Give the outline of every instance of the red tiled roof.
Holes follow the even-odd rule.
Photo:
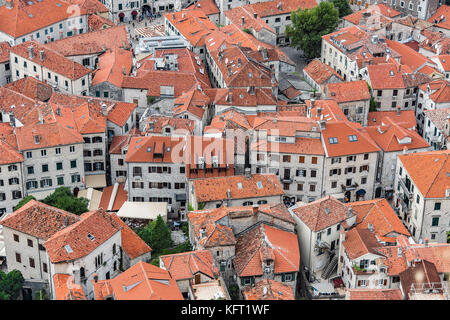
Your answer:
[[[360,229],[368,229],[368,224],[372,224],[374,233],[380,236],[386,237],[392,234],[402,234],[408,237],[410,234],[387,201],[384,199],[374,199],[372,200],[360,201],[348,203],[346,205],[352,208],[354,213],[356,214],[356,227]]]
[[[107,120],[112,122],[116,124],[122,128],[125,124],[130,118],[137,107],[137,105],[133,103],[121,102],[117,102],[111,106],[107,109]]]
[[[95,0],[65,0],[69,3],[73,5],[76,5],[85,10],[89,15],[89,17],[97,13],[108,13],[108,8],[99,1]]]
[[[54,294],[55,296],[55,300],[86,300],[85,294],[83,289],[80,284],[75,284],[74,277],[71,275],[58,273],[53,275],[53,281],[55,290]]]
[[[159,256],[164,265],[164,269],[168,271],[173,279],[180,280],[192,279],[195,275],[200,273],[214,280],[219,274],[219,270],[214,264],[214,260],[210,250],[199,250],[195,251],[191,251],[182,253]]]
[[[254,276],[258,276],[263,275],[263,260],[268,259],[274,261],[274,272],[275,274],[299,271],[300,265],[300,257],[297,236],[293,233],[285,231],[263,224],[241,235],[237,240],[235,248],[235,256],[233,264],[239,277]]]
[[[5,41],[4,42],[0,42],[0,63],[4,63],[9,61],[10,55],[9,56],[9,51],[11,47],[9,43]]]
[[[242,293],[245,300],[295,300],[295,295],[291,286],[284,284],[274,280],[264,279],[257,282],[254,287],[249,286],[242,288]]]
[[[370,13],[372,17],[378,17],[379,19],[383,18],[387,20],[386,17],[391,18],[399,16],[402,13],[384,4],[380,3],[381,4],[374,4],[363,10],[359,10],[342,18],[356,25],[360,25],[360,20],[363,16],[363,13]]]
[[[186,9],[191,10],[200,10],[204,12],[207,15],[219,14],[220,12],[214,0],[200,0],[196,2],[187,7]]]
[[[400,289],[371,289],[359,288],[357,289],[348,289],[349,294],[350,296],[350,300],[403,300],[402,294]]]
[[[449,187],[449,180],[447,174],[450,171],[449,150],[443,150],[441,151],[437,151],[414,153],[403,155],[399,155],[398,158],[401,162],[414,183],[419,189],[422,195],[427,198],[446,198],[446,191]]]
[[[54,50],[67,57],[71,56],[96,54],[104,52],[107,50],[111,50],[116,47],[124,49],[130,48],[126,26],[122,25],[120,26],[116,26],[91,32],[84,33],[48,43],[46,46],[50,49]]]
[[[111,143],[109,147],[109,153],[112,154],[122,154],[122,150],[126,147],[128,146],[130,141],[133,136],[141,136],[137,134],[130,134],[126,135],[114,135]]]
[[[75,260],[86,256],[105,242],[122,229],[121,225],[111,217],[111,215],[102,209],[85,213],[80,216],[80,220],[52,235],[44,244],[51,262],[55,264],[58,263]],[[89,234],[93,236],[93,241],[88,236]]]
[[[59,231],[64,229],[65,227],[73,224],[80,220],[80,217],[71,213],[65,211],[42,203],[35,200],[31,200],[23,206],[9,215],[0,222],[4,226],[41,239],[46,240]]]
[[[389,117],[391,121],[400,125],[406,128],[412,128],[416,127],[416,120],[414,110],[401,110],[399,115],[397,115],[397,111],[377,111],[368,113],[368,126],[377,126],[382,124],[385,117]]]
[[[114,85],[119,88],[121,87],[124,76],[129,74],[131,71],[133,63],[132,58],[132,52],[115,47],[112,50],[101,55],[99,59],[99,65],[92,80],[92,86],[95,86],[99,84],[104,82],[108,82]]]
[[[367,229],[359,228],[353,228],[345,234],[345,239],[342,243],[349,257],[352,261],[359,258],[364,255],[369,253],[381,255],[375,251],[375,248],[382,246],[377,240],[374,233],[373,233]]]
[[[240,7],[236,7],[229,10],[225,11],[225,15],[231,22],[237,26],[242,29],[247,29],[254,30],[258,32],[263,29],[264,29],[275,34],[275,31],[263,20],[259,17],[255,17],[252,12],[251,6],[242,6]]]
[[[149,162],[184,163],[184,153],[183,148],[185,145],[184,139],[179,137],[161,136],[143,136],[141,137],[132,137],[129,146],[127,154],[125,158],[126,162]],[[171,151],[167,151],[169,147]],[[162,154],[162,157],[159,155]]]
[[[362,129],[364,131],[371,137],[384,152],[400,151],[406,148],[409,150],[425,148],[429,148],[429,145],[415,130],[407,128],[391,120],[390,116],[382,119],[382,124],[378,126],[373,126]]]
[[[450,30],[450,6],[445,4],[442,4],[437,10],[435,14],[428,19],[427,21],[433,23],[437,27],[443,28],[449,30]]]
[[[46,45],[43,45],[35,41],[27,41],[11,48],[11,52],[20,56],[54,72],[72,80],[76,80],[91,73],[92,71],[78,63],[66,58],[60,53],[50,48]],[[34,58],[30,59],[28,50],[30,46],[33,47],[34,53]],[[40,59],[40,51],[44,50],[44,58],[42,62]]]
[[[322,230],[339,223],[349,218],[347,206],[333,197],[332,196],[328,196],[293,209],[293,211],[297,216],[301,220],[312,230],[316,232]]]
[[[196,117],[200,120],[202,119],[208,106],[211,102],[209,97],[201,90],[197,86],[193,86],[190,90],[176,98],[174,102],[174,106],[172,110],[175,115],[179,115],[186,112],[191,114]]]
[[[367,69],[369,76],[372,89],[377,90],[392,89],[405,88],[405,86],[402,75],[403,73],[399,71],[397,66],[393,64],[389,63],[384,63],[386,64],[368,65]]]
[[[255,12],[261,17],[265,17],[278,15],[290,13],[299,9],[309,9],[313,8],[317,6],[316,0],[274,0],[272,1],[258,2],[245,6],[251,9]]]
[[[338,121],[336,122],[327,122],[326,125],[325,130],[322,130],[322,136],[325,147],[327,157],[331,157],[358,154],[377,152],[381,149],[373,142],[369,136],[362,132],[357,130],[358,127],[353,123],[346,121]],[[356,136],[357,141],[350,141],[349,136]],[[329,138],[337,138],[337,143],[331,143]]]
[[[109,296],[114,296],[114,300],[183,300],[183,297],[177,285],[175,280],[171,277],[169,272],[150,264],[140,261],[113,279],[109,280],[103,280],[93,283],[94,287],[96,300],[103,300]]]
[[[19,153],[18,153],[16,149],[12,147],[4,141],[0,139],[0,155],[1,153],[0,161],[0,165],[16,163],[23,162],[23,156]]]
[[[197,202],[202,202],[222,200],[227,200],[227,190],[231,190],[231,199],[237,199],[272,196],[279,196],[284,194],[283,189],[277,177],[273,174],[253,174],[247,179],[244,175],[240,176],[217,177],[213,178],[197,179],[193,181],[193,186]],[[261,188],[258,187],[258,181],[262,184]],[[238,183],[241,183],[242,188],[239,188]]]
[[[320,61],[320,59],[314,59],[302,70],[305,72],[319,85],[323,83],[334,75],[334,76],[343,81],[343,79],[334,69]]]
[[[450,102],[450,85],[448,82],[444,82],[441,87],[430,95],[430,99],[437,103],[446,103]]]
[[[450,54],[442,54],[435,57],[440,61],[440,63],[444,71],[449,72],[450,72]]]
[[[116,211],[120,210],[120,209],[124,203],[124,202],[128,200],[128,193],[124,188],[124,184],[118,184],[118,187],[117,192],[115,196],[112,208],[108,211]],[[109,186],[104,188],[102,194],[100,202],[99,207],[105,210],[108,210],[108,206],[111,199],[112,193],[114,188],[114,184],[113,186]]]
[[[25,126],[16,128],[16,134],[18,145],[19,151],[44,148],[63,145],[84,143],[84,141],[80,133],[72,129],[67,128],[56,122],[52,123],[48,123]],[[36,144],[36,136],[38,136],[39,142]]]
[[[403,271],[399,274],[400,278],[401,286],[407,299],[411,297],[408,295],[421,294],[430,294],[429,289],[433,288],[434,290],[438,290],[438,292],[432,292],[432,294],[438,293],[443,294],[443,288],[440,277],[438,273],[434,264],[430,262],[422,259],[419,263],[415,264],[407,269]],[[414,284],[414,291],[411,289]]]
[[[170,13],[165,14],[164,17],[171,22],[174,26],[190,43],[193,47],[202,46],[205,44],[205,36],[217,29],[216,25],[210,21],[203,11],[199,10],[183,10],[178,12]]]
[[[86,15],[86,10],[82,8],[78,11],[71,10],[71,4],[65,1],[53,0],[38,1],[36,0],[17,0],[13,2],[13,8],[9,9],[4,5],[0,6],[0,21],[3,21],[0,25],[0,31],[5,33],[15,38],[17,38],[34,32],[57,23],[61,21],[79,16]],[[29,2],[33,2],[30,6]]]
[[[53,92],[53,90],[51,86],[33,77],[25,77],[5,85],[5,89],[6,88],[10,89],[22,94],[27,97],[34,100],[38,100],[43,102],[49,100]]]
[[[170,133],[181,134],[194,134],[195,124],[193,120],[181,118],[174,118],[169,116],[157,115],[153,115],[148,117],[145,129],[143,130],[147,133],[153,134],[152,133],[164,134],[166,133],[162,130],[167,127],[172,127],[173,131]]]
[[[347,82],[337,83],[331,83],[327,84],[328,94],[329,98],[334,100],[338,103],[349,102],[353,101],[370,100],[371,96],[368,87],[367,82],[363,80],[358,81]]]
[[[88,18],[88,27],[91,32],[115,26],[115,24],[110,20],[101,16],[95,14],[91,14]]]

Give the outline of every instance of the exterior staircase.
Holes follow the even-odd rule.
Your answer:
[[[333,272],[337,266],[338,262],[338,255],[335,254],[325,267],[323,272],[322,273],[322,279],[328,279]]]

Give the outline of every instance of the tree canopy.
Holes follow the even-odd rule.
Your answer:
[[[11,272],[7,273],[0,270],[0,300],[16,300],[19,296],[24,283],[24,279],[20,271],[16,270],[12,270]]]
[[[300,9],[291,13],[292,26],[286,26],[286,35],[290,38],[292,46],[302,50],[307,58],[320,57],[322,36],[334,32],[337,26],[339,19],[339,14],[331,2],[321,2],[316,8],[302,10]]]
[[[352,11],[348,2],[348,0],[331,0],[332,3],[339,13],[339,18],[341,18],[348,15],[352,13]]]
[[[81,215],[83,213],[88,211],[88,200],[84,198],[79,198],[75,197],[68,187],[59,187],[51,194],[45,198],[42,202],[55,207],[72,213],[77,215]]]
[[[143,228],[137,231],[137,234],[153,249],[152,256],[162,252],[163,249],[169,248],[174,245],[171,237],[170,229],[164,221],[161,216],[158,216],[156,220],[150,222]]]

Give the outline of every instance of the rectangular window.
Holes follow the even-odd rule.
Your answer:
[[[15,254],[16,258],[16,262],[21,263],[21,255],[18,253]]]
[[[432,220],[432,226],[438,226],[439,224],[439,217],[433,217]]]
[[[30,174],[34,174],[34,167],[32,166],[28,166],[27,168],[27,172],[30,176]]]
[[[64,185],[64,178],[62,175],[61,177],[57,177],[57,184],[60,185]]]
[[[63,168],[63,163],[61,162],[57,162],[56,165],[56,169],[58,170],[62,170]]]
[[[35,262],[33,258],[29,258],[29,264],[31,268],[35,268]]]
[[[299,156],[299,163],[304,163],[305,161],[305,156]]]
[[[31,239],[27,239],[27,244],[29,247],[33,247],[33,241]]]
[[[312,157],[311,162],[313,164],[317,164],[317,157]]]
[[[71,160],[70,164],[71,166],[71,168],[76,168],[77,167],[76,160]]]
[[[48,172],[48,164],[43,164],[42,167],[42,172]]]
[[[14,233],[13,238],[15,242],[19,242],[19,237],[16,233],[15,235]]]
[[[436,202],[434,205],[434,210],[440,210],[441,208],[441,203],[440,202]]]
[[[48,273],[48,268],[46,263],[43,263],[43,271],[47,273]]]

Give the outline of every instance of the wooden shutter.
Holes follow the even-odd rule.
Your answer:
[[[357,282],[357,286],[360,287],[361,285],[361,280],[358,280]]]

